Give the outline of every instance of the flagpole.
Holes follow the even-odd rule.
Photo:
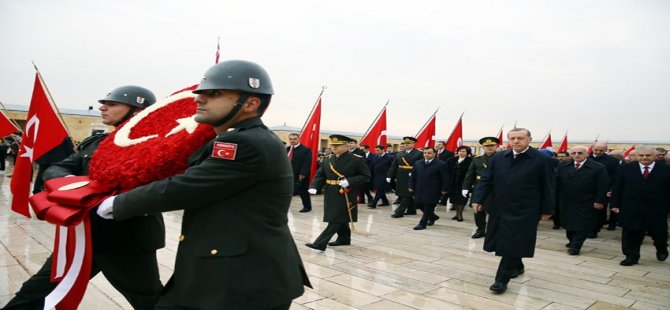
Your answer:
[[[382,109],[373,121],[362,137],[362,138],[366,137],[369,132],[376,123],[381,116],[387,106],[390,101],[390,99],[388,99]]]
[[[454,129],[452,129],[452,132],[451,132],[449,137],[450,139],[453,134],[455,130],[458,126],[459,122],[457,120],[456,126],[455,124]],[[464,113],[463,111],[459,118],[459,120],[461,120],[464,114]]]
[[[38,68],[32,59],[31,62],[33,65],[37,73],[37,75],[39,79],[42,86],[46,92],[46,94],[49,98],[49,104],[54,108],[61,123],[65,129],[67,133],[67,137],[69,138],[72,143],[71,143],[73,146],[73,150],[76,151],[76,149],[74,146],[74,142],[69,129],[66,124],[62,117],[61,113],[56,104],[46,84],[43,79],[41,74]]]
[[[440,109],[439,106],[436,110],[427,121],[420,129],[415,136],[415,137],[419,135],[425,128],[430,122],[431,120],[436,114],[439,110]]]
[[[307,125],[315,109],[321,98],[323,93],[327,88],[326,86],[322,86],[322,89],[315,102],[310,112],[307,117],[305,122],[300,132],[302,133]]]
[[[8,114],[9,111],[7,109],[1,101],[0,102],[0,106],[5,115],[10,122],[17,128],[19,132],[23,132],[21,128],[16,121],[10,118]]]
[[[538,146],[538,148],[542,146],[546,141],[548,137],[549,137],[551,133],[551,129],[550,129]],[[553,145],[553,140],[552,143]]]

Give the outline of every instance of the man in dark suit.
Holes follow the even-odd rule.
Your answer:
[[[472,205],[474,212],[481,212],[481,205],[490,194],[493,202],[488,208],[489,218],[483,250],[502,256],[494,283],[489,289],[496,293],[504,293],[510,278],[516,277],[524,272],[523,257],[534,257],[538,220],[548,220],[555,209],[555,176],[550,157],[529,146],[532,139],[529,130],[522,128],[513,128],[508,134],[508,140],[513,148],[496,154],[491,160],[489,168],[485,170],[475,192]]]
[[[378,144],[375,148],[376,155],[372,160],[371,166],[372,166],[371,172],[372,176],[372,184],[376,191],[376,193],[372,201],[367,207],[375,209],[380,199],[383,202],[378,206],[389,206],[390,204],[388,199],[386,193],[390,187],[390,184],[386,182],[386,176],[393,160],[393,157],[388,154],[384,151],[384,146]]]
[[[95,211],[90,211],[91,224],[92,254],[91,278],[102,272],[115,289],[125,297],[134,309],[153,309],[164,286],[160,282],[156,250],[165,246],[165,230],[162,216],[159,214],[141,215],[124,222],[111,222],[96,215]],[[154,94],[149,89],[131,85],[115,88],[99,101],[102,121],[103,124],[116,127],[156,101]],[[52,264],[51,255],[38,272],[25,282],[15,296],[3,309],[44,309],[45,297],[56,288],[58,282],[51,282]],[[44,180],[70,176],[85,176],[89,174],[89,165],[93,155],[99,145],[109,134],[95,134],[81,141],[77,148],[78,152],[52,165],[44,171]]]
[[[293,173],[281,140],[263,124],[261,117],[269,104],[273,91],[271,82],[265,70],[255,63],[239,60],[231,60],[216,64],[207,71],[195,91],[198,107],[195,117],[196,122],[212,125],[218,136],[197,151],[190,157],[190,166],[184,173],[139,187],[103,201],[97,213],[104,217],[122,221],[133,217],[183,209],[182,229],[173,273],[155,309],[289,309],[292,300],[304,293],[304,286],[310,284],[289,228],[287,215],[293,192]]]
[[[300,144],[299,136],[296,132],[289,134],[289,141],[290,145],[287,148],[287,153],[292,167],[294,178],[294,190],[293,195],[299,195],[301,199],[303,207],[299,212],[303,213],[308,212],[312,209],[310,196],[307,192],[311,169],[312,155],[312,151],[307,147]]]
[[[415,230],[423,230],[432,225],[440,218],[433,212],[441,195],[447,192],[449,184],[449,177],[445,163],[435,159],[436,153],[435,148],[428,147],[423,149],[424,159],[416,162],[411,172],[408,185],[409,191],[414,193],[414,203],[417,208],[423,211],[423,215],[418,225],[413,228]]]
[[[588,233],[594,230],[597,220],[597,210],[604,208],[609,182],[605,166],[588,158],[588,149],[584,146],[579,145],[571,148],[570,153],[572,160],[563,163],[558,167],[557,189],[561,220],[561,224],[566,230],[566,235],[569,242],[566,246],[570,255],[578,255]]]
[[[416,209],[413,202],[413,193],[409,191],[408,187],[409,175],[413,167],[415,162],[423,159],[423,155],[421,151],[414,149],[416,139],[412,137],[403,137],[403,144],[404,150],[397,152],[393,162],[392,163],[387,175],[387,182],[390,183],[395,179],[396,185],[396,193],[401,199],[400,204],[391,216],[394,218],[399,218],[405,215],[412,215],[416,214]]]
[[[450,158],[454,157],[456,155],[451,151],[445,149],[445,142],[443,141],[438,141],[435,148],[437,153],[436,158],[444,162],[445,162]],[[447,194],[442,194],[438,203],[439,205],[446,206],[448,197]]]
[[[620,264],[624,266],[630,266],[638,263],[640,255],[640,248],[646,233],[650,235],[656,248],[656,256],[659,261],[665,261],[668,256],[667,242],[668,238],[668,219],[670,215],[670,166],[655,162],[656,156],[656,150],[650,146],[643,145],[636,148],[638,162],[629,163],[621,166],[614,186],[612,202],[611,201],[612,212],[619,213],[619,223],[623,230],[622,235],[622,250],[626,258]]]
[[[608,198],[604,205],[607,206],[612,193],[612,189],[619,166],[619,161],[615,158],[607,154],[608,146],[605,142],[595,142],[592,147],[592,152],[593,152],[589,158],[605,166],[608,174],[609,183],[608,192]],[[597,225],[593,232],[590,232],[588,238],[596,238],[603,225],[608,224],[608,230],[614,230],[617,223],[617,214],[610,211],[610,217],[608,222],[607,217],[607,208],[604,208],[597,211],[598,215],[597,220]]]
[[[372,187],[372,179],[361,186],[358,196],[358,203],[365,203],[365,199],[367,196],[368,205],[372,204],[373,197],[371,193]],[[372,161],[375,156],[370,150],[370,148],[367,144],[362,146],[364,160],[370,171],[372,174]]]
[[[370,176],[369,170],[362,158],[348,151],[346,144],[354,139],[340,135],[331,135],[329,140],[333,154],[325,159],[323,165],[316,173],[309,190],[310,194],[316,194],[316,189],[324,186],[324,212],[323,221],[329,223],[324,231],[311,243],[307,243],[305,246],[323,251],[329,246],[342,246],[351,244],[351,231],[349,224],[357,221],[358,210],[356,205],[357,189],[369,180]],[[337,239],[333,242],[328,241],[337,233]]]
[[[358,147],[358,141],[355,139],[350,139],[352,140],[348,143],[347,144],[349,152],[350,152],[353,154],[359,155],[361,157],[365,158],[365,152]]]

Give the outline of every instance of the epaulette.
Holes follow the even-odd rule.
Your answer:
[[[88,145],[96,141],[106,138],[109,134],[110,133],[103,133],[99,134],[95,134],[88,137],[83,140],[79,143],[77,148],[79,149],[83,149],[84,148]]]
[[[356,154],[353,153],[351,154],[359,158],[363,158],[363,156]]]

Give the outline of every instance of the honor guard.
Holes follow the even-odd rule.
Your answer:
[[[465,176],[462,186],[462,194],[464,197],[468,197],[469,193],[475,189],[483,173],[488,167],[491,159],[496,152],[496,149],[499,139],[495,137],[484,137],[479,140],[480,145],[482,145],[485,154],[475,157],[472,161]],[[482,205],[481,211],[474,210],[474,217],[477,229],[475,233],[471,237],[474,239],[485,237],[486,225],[486,217],[487,215],[486,206],[490,204],[491,198],[489,195]]]
[[[348,151],[347,143],[354,140],[348,137],[340,135],[331,135],[329,143],[333,154],[324,159],[321,166],[317,171],[308,191],[311,194],[316,194],[318,188],[324,187],[324,214],[323,221],[329,223],[324,231],[318,236],[314,242],[305,244],[308,247],[322,251],[326,250],[327,245],[334,246],[351,245],[351,231],[349,224],[357,221],[357,190],[370,179],[370,172],[363,158]],[[328,241],[337,233],[337,239],[333,242]]]
[[[423,159],[423,152],[415,149],[414,146],[417,140],[413,137],[403,137],[403,146],[404,150],[397,153],[387,175],[387,182],[391,183],[391,181],[395,179],[396,183],[396,193],[401,200],[399,206],[392,215],[393,218],[399,218],[405,215],[412,215],[416,214],[416,210],[413,199],[413,193],[409,191],[409,176],[416,162]]]

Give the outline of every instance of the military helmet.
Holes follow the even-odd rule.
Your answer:
[[[198,94],[207,90],[233,90],[250,93],[270,95],[274,94],[272,83],[268,74],[260,65],[252,62],[241,60],[229,60],[217,64],[211,67],[206,71],[194,93]]]
[[[149,90],[145,88],[131,85],[123,86],[114,89],[105,96],[106,97],[97,101],[100,103],[104,103],[108,101],[111,101],[123,103],[133,107],[141,108],[145,108],[155,103],[156,101],[155,95]]]

